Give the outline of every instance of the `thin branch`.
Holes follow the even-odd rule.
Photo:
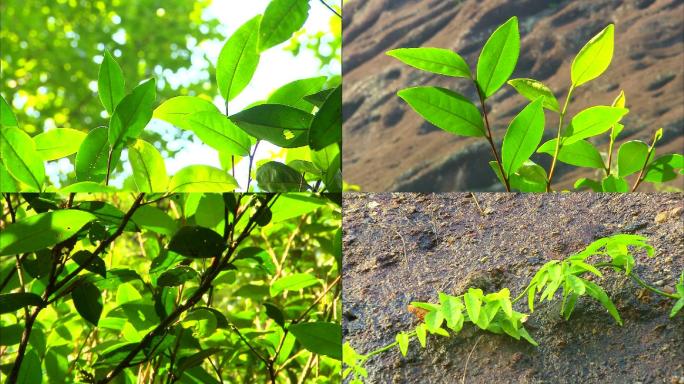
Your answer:
[[[466,377],[468,364],[471,356],[474,351],[476,348],[483,335],[480,335],[473,346],[467,357],[464,368],[461,383],[465,384]]]
[[[332,12],[341,19],[342,19],[342,15],[339,13],[333,8],[329,5],[323,0],[320,0],[321,3]]]
[[[631,192],[635,192],[643,180],[644,173],[649,163],[649,161],[653,153],[656,143],[658,139],[658,134],[657,131],[654,135],[652,143],[647,153],[647,155],[643,165],[631,190]]]
[[[261,141],[257,140],[254,147],[253,152],[249,154],[248,177],[247,184],[245,192],[249,192],[249,188],[251,183],[251,176],[253,164],[257,149],[260,142]]]
[[[557,134],[557,140],[555,149],[547,180],[546,192],[551,192],[551,184],[555,169],[560,149],[561,149],[561,133],[563,126],[563,122],[567,109],[570,100],[575,87],[573,83],[569,90],[562,110],[559,117],[559,122]]]
[[[493,137],[488,118],[484,96],[480,90],[479,86],[473,80],[480,102],[487,132],[486,138],[489,143],[491,148],[503,180],[506,191],[510,193],[510,186],[508,178],[505,173],[503,168],[502,163],[493,140]]]

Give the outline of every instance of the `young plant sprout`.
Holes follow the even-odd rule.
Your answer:
[[[624,90],[610,106],[592,106],[567,119],[568,105],[576,89],[601,75],[609,67],[614,51],[614,27],[611,23],[585,44],[574,59],[571,68],[571,84],[562,107],[549,87],[538,80],[525,78],[509,79],[516,66],[520,49],[520,38],[517,19],[515,15],[493,32],[482,49],[474,74],[466,61],[456,52],[440,48],[401,48],[388,51],[387,54],[417,69],[441,75],[471,80],[478,96],[478,106],[459,93],[443,88],[431,86],[418,86],[399,90],[398,95],[420,115],[438,128],[460,136],[483,137],[489,142],[494,160],[488,163],[506,191],[537,192],[550,192],[558,161],[575,166],[603,170],[603,177],[597,180],[582,178],[575,182],[574,189],[590,189],[597,192],[633,192],[644,182],[659,184],[675,179],[684,167],[684,157],[680,154],[655,155],[655,145],[662,137],[662,128],[655,132],[650,144],[637,140],[628,141],[622,144],[614,155],[615,140],[625,127],[619,122],[628,112]],[[499,148],[493,135],[486,103],[506,82],[531,102],[511,120]],[[558,121],[554,139],[542,143],[546,123],[544,109],[558,114]],[[587,139],[608,133],[610,138],[603,157],[598,148]],[[553,157],[548,171],[530,159],[534,153],[543,153]],[[630,188],[626,177],[639,173]]]
[[[351,376],[351,383],[363,383],[368,374],[364,365],[372,357],[398,347],[401,354],[406,357],[411,339],[417,339],[422,348],[426,348],[428,333],[448,337],[459,333],[466,323],[495,334],[506,334],[517,340],[523,340],[535,346],[539,345],[524,327],[525,320],[532,315],[536,303],[554,300],[559,289],[562,302],[560,314],[565,320],[569,319],[581,296],[588,296],[599,302],[621,327],[623,322],[614,304],[606,292],[597,284],[586,277],[592,276],[603,277],[601,270],[607,268],[623,274],[645,289],[663,297],[676,300],[669,315],[672,319],[684,306],[684,270],[672,293],[658,289],[646,282],[634,272],[635,261],[633,251],[645,251],[649,258],[654,256],[654,249],[642,235],[619,234],[594,241],[583,250],[564,259],[549,261],[539,269],[527,286],[519,295],[512,299],[510,289],[504,288],[497,292],[487,293],[478,288],[471,287],[463,295],[455,296],[439,292],[439,303],[412,302],[408,309],[419,318],[420,322],[413,330],[398,332],[394,342],[365,354],[358,353],[347,341],[343,347],[343,377]],[[530,314],[513,310],[513,305],[526,297]]]

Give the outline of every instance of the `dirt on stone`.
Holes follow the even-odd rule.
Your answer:
[[[615,52],[609,68],[598,78],[576,89],[568,111],[569,117],[592,105],[610,105],[621,90],[625,91],[629,113],[623,120],[625,127],[617,143],[636,139],[649,142],[657,128],[664,127],[665,136],[659,144],[658,153],[684,153],[684,2],[680,0],[406,0],[354,0],[345,2],[343,28],[343,131],[345,142],[343,153],[345,180],[371,192],[398,191],[428,192],[451,191],[488,191],[502,188],[487,165],[493,158],[489,145],[481,138],[468,138],[447,133],[428,123],[395,94],[399,89],[421,85],[441,86],[457,91],[472,100],[476,99],[474,87],[466,80],[431,74],[412,68],[385,54],[390,49],[410,47],[437,47],[455,50],[465,58],[473,71],[483,45],[494,29],[511,17],[518,16],[521,39],[520,56],[512,78],[533,78],[548,84],[562,104],[570,84],[570,69],[573,58],[587,41],[609,23],[615,23]],[[510,120],[529,102],[505,84],[488,102],[489,118],[495,137],[500,143]],[[572,188],[573,182],[581,177],[601,177],[600,172],[559,164],[554,182],[555,189]],[[548,112],[545,139],[555,136],[558,114]],[[600,152],[607,153],[607,134],[593,140]],[[534,155],[532,159],[548,170],[551,157],[547,155]],[[648,191],[652,186],[646,183],[639,190]],[[674,183],[680,189],[684,187],[681,180]]]
[[[406,309],[411,301],[437,302],[438,292],[460,294],[473,285],[491,292],[508,286],[514,296],[521,292],[537,270],[547,261],[564,258],[599,238],[620,233],[638,234],[647,237],[657,252],[653,258],[637,253],[637,274],[664,291],[674,291],[674,285],[684,268],[684,194],[674,194],[519,194],[485,193],[448,193],[442,194],[386,193],[382,194],[344,194],[343,241],[344,258],[343,273],[343,336],[361,354],[393,342],[397,332],[411,330],[420,320]],[[426,350],[412,340],[406,358],[395,349],[372,358],[367,364],[369,383],[455,383],[463,381],[469,383],[684,383],[684,315],[668,318],[673,301],[654,295],[618,273],[604,269],[604,277],[594,281],[604,288],[615,304],[624,322],[624,326],[618,326],[604,308],[586,297],[580,298],[569,322],[560,317],[560,298],[537,305],[525,325],[539,346],[478,330],[467,324],[461,333],[447,338],[429,334]],[[530,313],[522,299],[514,306],[517,311]]]

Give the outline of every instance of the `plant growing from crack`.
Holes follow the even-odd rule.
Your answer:
[[[610,24],[587,42],[574,59],[571,68],[571,84],[562,107],[549,87],[537,80],[526,78],[509,79],[516,67],[520,48],[520,40],[517,17],[512,17],[493,32],[483,47],[478,60],[475,76],[462,56],[450,50],[438,48],[401,48],[388,51],[387,54],[415,68],[437,74],[471,80],[477,93],[479,108],[464,96],[448,89],[431,86],[420,86],[403,89],[397,94],[420,115],[435,126],[456,135],[485,138],[491,148],[494,159],[489,164],[506,191],[538,192],[551,191],[553,178],[558,161],[574,166],[603,170],[603,177],[599,180],[580,178],[574,184],[575,189],[589,189],[599,192],[633,192],[644,182],[661,183],[675,179],[684,167],[684,157],[680,154],[668,154],[655,158],[655,145],[662,137],[662,128],[655,132],[650,144],[637,140],[627,141],[620,146],[615,157],[614,144],[624,127],[619,121],[629,112],[623,90],[610,106],[593,106],[578,113],[570,119],[566,119],[567,110],[574,91],[579,87],[600,76],[608,67],[612,59],[614,47],[614,26]],[[491,128],[486,101],[498,91],[506,82],[531,102],[511,120],[499,149]],[[545,128],[545,109],[558,114],[557,137],[542,144]],[[609,137],[606,153],[603,157],[594,144],[586,140],[608,132]],[[549,154],[552,158],[548,171],[529,158],[536,153]],[[637,173],[631,188],[626,178]]]
[[[604,276],[600,269],[607,268],[623,274],[645,289],[657,295],[676,300],[668,316],[673,317],[684,307],[684,270],[675,286],[675,292],[666,292],[650,285],[634,272],[635,262],[633,251],[645,251],[648,257],[654,257],[654,248],[647,243],[647,238],[637,235],[619,234],[596,240],[581,251],[561,260],[552,260],[543,265],[520,294],[512,299],[510,289],[504,288],[497,292],[485,294],[481,289],[472,287],[464,294],[455,296],[439,291],[439,303],[412,302],[408,309],[422,320],[413,330],[399,332],[393,342],[365,354],[358,353],[347,341],[343,346],[344,377],[350,377],[350,383],[360,384],[368,376],[364,365],[370,358],[398,347],[402,355],[406,356],[411,339],[417,339],[422,348],[426,348],[428,333],[447,337],[451,336],[447,328],[455,335],[459,333],[467,322],[482,330],[497,334],[506,334],[517,340],[524,340],[535,346],[539,346],[523,325],[534,310],[535,303],[554,300],[559,289],[561,293],[561,315],[565,320],[569,319],[581,296],[589,296],[602,305],[621,327],[623,322],[616,307],[606,292],[591,278]],[[526,296],[530,314],[516,311],[512,306]]]

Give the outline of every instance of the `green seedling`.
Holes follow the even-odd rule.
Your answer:
[[[422,349],[427,347],[427,334],[448,337],[458,334],[466,324],[471,324],[482,330],[496,334],[506,334],[517,340],[523,340],[535,346],[539,346],[524,327],[524,323],[534,310],[535,304],[556,299],[559,289],[562,302],[560,315],[568,321],[581,296],[587,296],[597,301],[621,327],[623,322],[614,304],[606,292],[596,283],[590,280],[587,276],[603,277],[601,269],[611,269],[631,279],[640,286],[660,296],[676,300],[669,317],[674,317],[684,306],[684,270],[673,293],[662,291],[647,283],[634,272],[635,262],[633,252],[645,251],[648,257],[654,257],[654,249],[643,236],[624,234],[619,234],[594,241],[583,250],[562,260],[549,261],[538,270],[525,289],[513,299],[508,288],[504,288],[497,292],[485,293],[479,288],[471,287],[463,295],[453,296],[440,291],[438,303],[412,302],[408,309],[420,318],[421,322],[412,330],[398,333],[394,342],[365,354],[360,354],[347,341],[343,347],[344,378],[351,377],[351,383],[361,384],[368,374],[364,365],[372,357],[391,350],[397,347],[402,355],[406,357],[411,339],[417,339]],[[530,314],[516,311],[512,306],[526,296]]]
[[[490,145],[494,160],[488,163],[506,191],[538,192],[551,191],[554,173],[558,161],[574,166],[602,170],[604,175],[598,180],[582,178],[574,182],[575,189],[589,189],[599,192],[634,192],[644,182],[658,184],[672,180],[684,171],[684,157],[680,154],[668,154],[656,158],[655,145],[662,137],[662,128],[656,131],[650,144],[637,140],[626,141],[617,149],[617,161],[613,161],[615,140],[625,127],[620,122],[628,112],[624,90],[620,93],[612,104],[589,107],[567,120],[566,116],[569,103],[576,89],[601,75],[608,67],[612,59],[614,47],[614,26],[610,24],[587,42],[574,59],[571,68],[571,83],[562,108],[552,90],[540,81],[526,78],[509,79],[516,67],[520,49],[520,39],[517,17],[512,17],[492,33],[480,53],[475,74],[460,55],[448,49],[436,48],[401,48],[388,51],[387,54],[414,68],[445,76],[468,79],[476,89],[478,106],[461,94],[444,88],[429,86],[418,86],[400,90],[397,95],[427,121],[439,128],[456,135],[485,138]],[[499,149],[491,128],[486,101],[506,83],[531,102],[510,121]],[[556,138],[542,143],[546,125],[544,109],[558,115]],[[609,142],[604,156],[588,139],[609,133]],[[551,164],[548,170],[529,159],[536,153],[552,156]],[[631,188],[626,178],[637,173]]]

